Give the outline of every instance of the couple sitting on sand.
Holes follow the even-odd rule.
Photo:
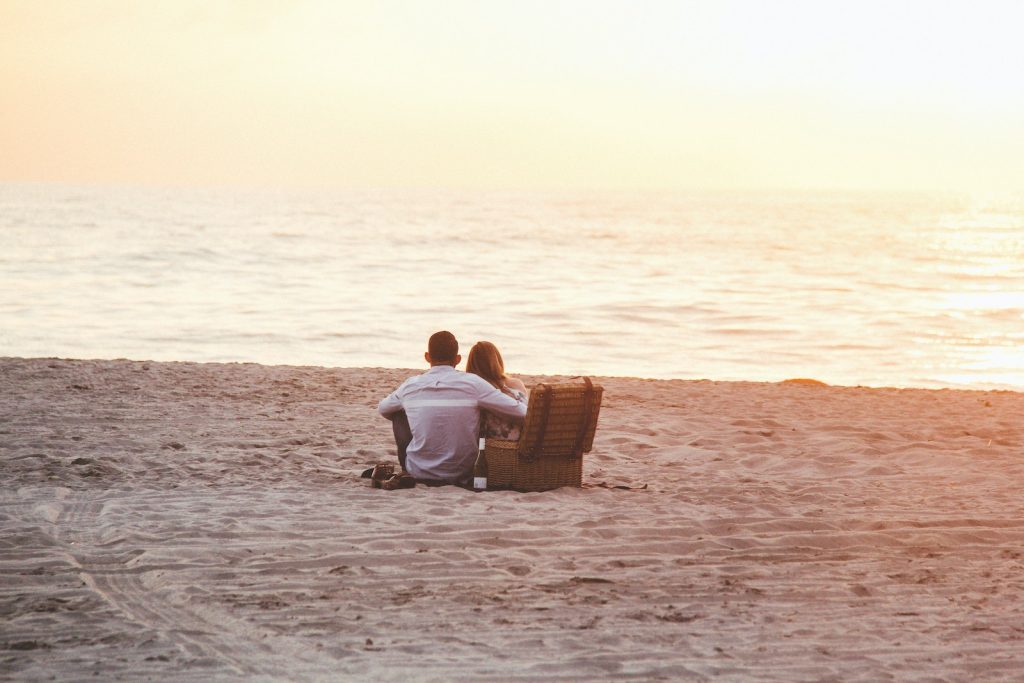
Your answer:
[[[455,369],[461,359],[458,342],[452,332],[442,331],[430,336],[425,359],[431,367],[426,373],[408,379],[396,390],[380,402],[378,412],[392,422],[400,466],[417,481],[428,484],[465,484],[470,479],[478,448],[478,436],[517,440],[527,409],[526,387],[522,382],[505,374],[502,358],[497,348],[491,342],[477,342],[470,351],[465,372]]]

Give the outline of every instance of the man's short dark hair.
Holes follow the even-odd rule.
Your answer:
[[[439,331],[430,336],[428,343],[428,352],[433,362],[437,362],[454,361],[459,351],[459,345],[457,340],[451,332],[445,331]]]

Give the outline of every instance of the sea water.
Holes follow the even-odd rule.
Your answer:
[[[326,192],[269,192],[0,185],[0,356],[226,361],[343,366],[422,367],[426,339],[433,330],[451,329],[467,349],[477,339],[496,342],[512,372],[773,381],[802,376],[842,385],[1024,387],[1024,197],[815,193],[496,193],[414,190]]]

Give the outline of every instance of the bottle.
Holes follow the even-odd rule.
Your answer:
[[[483,491],[487,489],[487,481],[488,471],[485,450],[485,439],[481,437],[478,444],[479,448],[478,455],[473,470],[473,489],[477,491]]]

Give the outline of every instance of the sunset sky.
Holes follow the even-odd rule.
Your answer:
[[[0,0],[0,181],[304,187],[441,186],[470,188],[603,189],[1009,189],[1024,177],[1024,2],[685,2],[518,1],[344,2],[333,0],[278,2]]]

